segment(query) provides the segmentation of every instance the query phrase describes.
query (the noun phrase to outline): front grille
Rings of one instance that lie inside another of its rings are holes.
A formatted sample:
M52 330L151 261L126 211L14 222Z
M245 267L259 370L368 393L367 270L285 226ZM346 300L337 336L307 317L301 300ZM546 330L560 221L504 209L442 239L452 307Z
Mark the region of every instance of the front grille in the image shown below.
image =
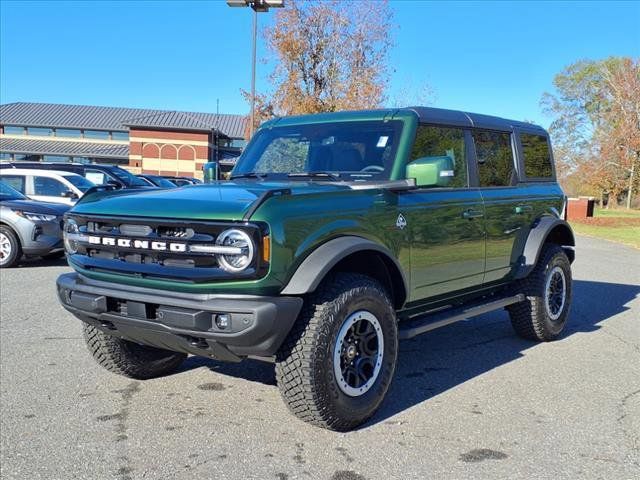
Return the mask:
M190 251L190 245L208 245L215 246L216 237L225 230L231 228L239 228L246 232L252 239L256 247L260 246L263 236L268 233L265 225L244 223L192 221L173 221L139 218L119 218L95 216L69 215L78 225L80 236L87 241L78 242L78 252L71 256L71 261L80 267L89 270L163 279L172 279L189 282L218 281L236 279L256 278L264 275L268 270L268 264L256 256L250 266L241 272L232 274L220 268L216 255Z

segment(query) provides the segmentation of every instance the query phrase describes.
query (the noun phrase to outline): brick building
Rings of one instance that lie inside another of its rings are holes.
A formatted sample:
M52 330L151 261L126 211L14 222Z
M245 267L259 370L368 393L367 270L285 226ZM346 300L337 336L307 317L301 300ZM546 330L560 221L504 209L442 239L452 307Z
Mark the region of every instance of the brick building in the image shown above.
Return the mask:
M62 162L72 161L117 164L125 167L135 173L146 173L202 177L202 164L218 158L224 170L230 170L245 144L244 135L247 119L241 115L219 114L127 108L35 103L21 103L0 104L0 159L13 161L28 160Z

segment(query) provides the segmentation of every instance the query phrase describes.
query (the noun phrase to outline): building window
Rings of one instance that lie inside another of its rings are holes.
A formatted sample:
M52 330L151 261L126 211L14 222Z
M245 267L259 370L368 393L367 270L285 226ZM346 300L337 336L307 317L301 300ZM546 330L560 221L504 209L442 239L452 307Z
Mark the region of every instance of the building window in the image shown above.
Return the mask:
M77 138L81 137L81 132L80 130L72 129L57 129L55 130L57 138L58 137L72 137Z
M5 125L4 128L4 134L13 135L24 135L27 133L26 132L24 127L14 126Z
M116 131L112 132L112 140L123 141L128 141L129 139L129 133L127 132L114 132Z
M509 133L496 132L492 131L473 131L473 137L476 149L480 187L510 186L516 182L515 173L513 151L511 144L511 137Z
M547 179L552 177L551 156L546 136L523 133L520 135L524 159L525 174L527 178L543 178Z
M20 154L15 154L14 156L14 160L17 161L28 161L37 162L42 160L42 158L40 155Z
M68 162L70 161L70 157L65 156L45 155L44 157L44 161L47 162L54 162L61 163Z
M86 138L95 139L108 140L109 138L109 133L108 131L88 130L84 130L84 137Z
M12 154L2 152L1 154L0 152L0 160L12 160Z
M49 128L32 127L28 127L28 135L37 136L53 136L53 129Z
M73 156L72 161L76 163L80 163L87 164L92 163L90 158L84 157L74 157Z

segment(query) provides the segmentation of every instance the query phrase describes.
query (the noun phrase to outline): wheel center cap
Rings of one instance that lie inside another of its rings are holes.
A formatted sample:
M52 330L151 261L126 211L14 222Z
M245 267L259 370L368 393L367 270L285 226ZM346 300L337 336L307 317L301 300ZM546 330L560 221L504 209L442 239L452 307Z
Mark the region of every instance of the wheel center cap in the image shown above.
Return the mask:
M353 360L357 354L357 349L354 345L350 345L346 350L346 355L348 360Z

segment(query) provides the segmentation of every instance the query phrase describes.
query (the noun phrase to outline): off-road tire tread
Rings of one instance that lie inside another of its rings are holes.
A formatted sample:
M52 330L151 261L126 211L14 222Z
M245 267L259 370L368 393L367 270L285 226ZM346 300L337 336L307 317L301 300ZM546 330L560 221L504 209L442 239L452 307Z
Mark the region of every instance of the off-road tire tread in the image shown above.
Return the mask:
M377 296L387 304L390 311L394 311L389 295L379 283L367 276L354 273L339 273L324 281L318 289L306 299L302 311L288 336L278 352L276 360L276 380L284 401L291 412L301 420L319 427L337 431L347 431L364 422L373 415L374 411L367 418L356 421L350 421L340 418L330 408L330 400L313 388L314 378L328 368L333 368L316 356L315 346L322 342L322 338L332 335L331 322L325 320L334 303L345 302L352 296L357 296L365 289L374 290Z
M158 349L143 348L139 345L105 333L90 325L84 323L83 328L84 338L89 351L97 363L108 371L127 377L141 380L153 378L169 374L176 370L180 366L187 356L187 354Z
M535 341L551 341L558 337L545 329L544 319L545 314L544 297L544 289L546 265L557 255L561 255L570 267L570 262L563 249L558 244L547 243L543 247L536 266L528 276L516 283L514 292L525 294L525 300L507 307L514 330L522 338ZM571 276L569 276L566 281L571 283Z

